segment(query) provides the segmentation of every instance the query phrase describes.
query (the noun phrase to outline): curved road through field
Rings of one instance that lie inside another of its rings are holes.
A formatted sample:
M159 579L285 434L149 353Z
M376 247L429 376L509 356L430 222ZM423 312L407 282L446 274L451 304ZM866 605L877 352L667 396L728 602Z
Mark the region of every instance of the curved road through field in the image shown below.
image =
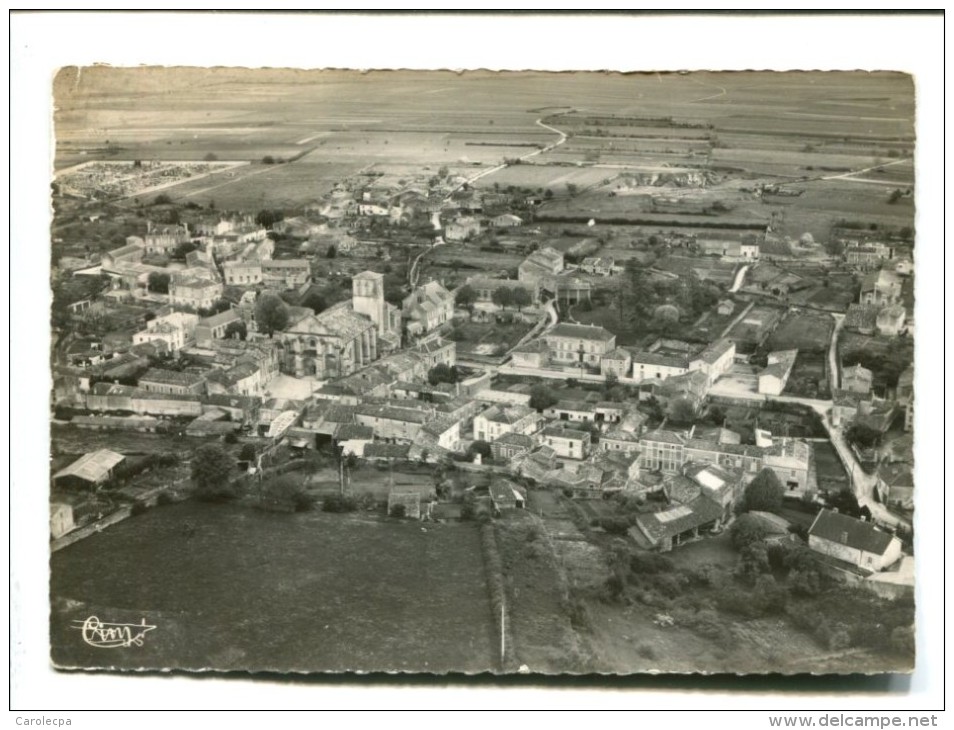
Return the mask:
M731 294L736 292L743 286L745 275L750 265L746 264L740 268L740 269L736 274L732 287L728 290Z
M523 161L552 150L566 142L568 135L560 130L543 122L542 117L535 120L535 124L551 131L559 135L559 139L544 147L533 151L517 158L518 160ZM448 201L454 193L477 180L506 168L508 164L504 163L484 170L470 177L455 187L445 196L444 201ZM409 283L412 289L417 286L419 275L419 263L423 256L432 248L445 243L442 238L441 240L417 256L413 262L408 275ZM560 114L569 113L572 109Z

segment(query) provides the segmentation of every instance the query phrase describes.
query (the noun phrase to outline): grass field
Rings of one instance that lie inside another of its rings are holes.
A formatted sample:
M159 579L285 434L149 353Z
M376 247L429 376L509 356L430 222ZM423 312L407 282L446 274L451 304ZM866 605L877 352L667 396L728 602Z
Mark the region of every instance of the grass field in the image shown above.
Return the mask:
M428 525L424 531L419 523L315 513L278 515L245 508L187 503L154 509L55 553L51 561L53 609L51 617L52 658L57 665L240 670L476 672L495 668L495 637L477 528L467 524ZM156 626L141 646L107 652L85 645L69 622L92 615L111 622L146 622Z
M813 448L816 474L819 490L825 492L837 492L849 486L848 478L843 465L831 443L827 441L813 443Z

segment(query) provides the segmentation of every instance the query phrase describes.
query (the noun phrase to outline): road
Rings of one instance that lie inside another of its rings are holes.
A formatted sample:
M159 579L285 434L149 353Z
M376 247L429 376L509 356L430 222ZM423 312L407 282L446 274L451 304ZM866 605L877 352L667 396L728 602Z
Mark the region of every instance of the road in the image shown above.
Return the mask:
M742 266L736 274L732 287L728 290L731 294L737 292L743 285L745 276L750 266L747 264Z
M832 333L828 355L829 359L829 373L830 389L833 395L840 386L840 375L839 360L837 352L838 340L841 331L844 325L845 315L841 314L832 313L835 323Z
M854 182L860 182L876 184L893 185L897 187L904 187L903 183L887 181L871 180L853 180L854 176L889 166L910 162L913 158L905 158L886 163L875 165L862 169L836 175L824 176L817 179L823 180L846 180Z
M544 147L533 151L517 158L522 161L552 150L561 145L567 140L567 134L558 129L546 124L539 118L534 123L559 135L559 139ZM452 189L444 198L445 203L456 192L478 180L508 167L507 162L484 170L468 178ZM419 275L419 262L428 251L437 246L446 243L442 238L431 247L417 256L412 264L408 277L409 283L412 289L417 286ZM569 112L561 112L564 114Z

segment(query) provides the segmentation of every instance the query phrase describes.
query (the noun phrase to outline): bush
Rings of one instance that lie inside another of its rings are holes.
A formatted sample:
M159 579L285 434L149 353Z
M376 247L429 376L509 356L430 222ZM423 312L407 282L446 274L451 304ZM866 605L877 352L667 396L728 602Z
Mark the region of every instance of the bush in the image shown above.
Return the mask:
M172 495L165 491L158 493L156 501L157 506L165 506L170 505L176 503Z
M622 517L611 517L605 517L600 520L600 525L605 532L616 535L626 535L630 525L629 519Z
M335 494L325 498L322 505L322 510L326 512L335 513L343 513L352 512L356 510L358 506L357 502L353 497L339 494Z
M730 528L730 540L734 549L741 552L753 544L760 542L766 536L766 532L762 527L760 521L755 516L744 514L735 520Z
M671 559L657 553L643 552L634 552L630 557L630 569L633 573L642 574L656 574L672 572L675 568L675 565Z
M146 504L139 501L137 501L132 504L130 512L131 516L137 516L143 514L149 510Z

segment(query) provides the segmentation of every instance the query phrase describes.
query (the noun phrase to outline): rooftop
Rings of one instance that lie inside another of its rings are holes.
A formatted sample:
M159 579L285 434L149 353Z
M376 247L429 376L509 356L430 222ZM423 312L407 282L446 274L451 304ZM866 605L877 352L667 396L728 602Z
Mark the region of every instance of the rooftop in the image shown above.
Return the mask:
M871 524L827 509L822 509L819 513L809 530L809 535L814 536L866 552L882 556L895 538L891 535L880 531Z
M140 385L147 382L151 383L175 385L186 386L193 386L202 383L206 377L204 374L191 372L183 372L168 370L157 368L150 368L139 379Z
M615 337L615 335L602 327L597 325L587 325L564 323L558 323L545 335L556 337L565 337L588 340L608 341Z
M110 471L125 458L122 454L106 449L101 449L84 455L67 467L54 474L52 478L57 479L68 476L73 476L92 483L99 483L106 479Z

